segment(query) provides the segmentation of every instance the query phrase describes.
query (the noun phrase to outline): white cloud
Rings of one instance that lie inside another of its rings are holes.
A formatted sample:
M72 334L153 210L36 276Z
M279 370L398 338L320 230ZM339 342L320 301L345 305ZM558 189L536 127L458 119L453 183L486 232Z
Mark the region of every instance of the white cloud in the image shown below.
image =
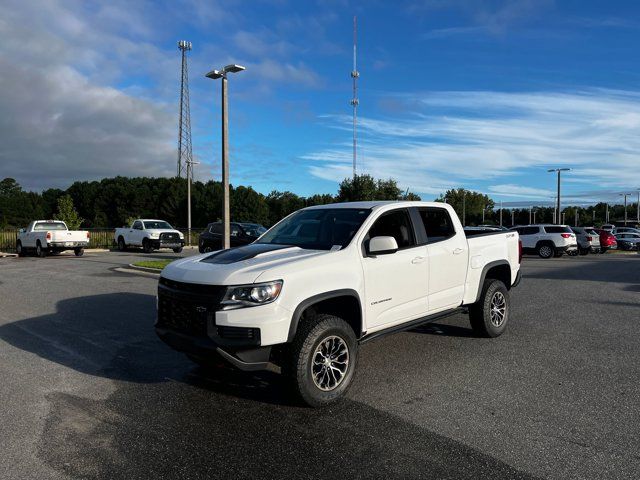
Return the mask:
M572 93L435 92L418 95L397 95L396 99L406 105L405 112L396 118L361 118L359 122L361 145L360 157L364 159L367 171L376 176L393 176L402 184L421 192L441 191L447 185L461 185L503 177L527 174L546 175L545 168L560 165L573 168L569 178L607 189L618 188L634 188L640 184L640 95L635 92L588 90ZM324 151L311 152L304 157L318 162L318 166L311 169L312 174L337 181L344 177L344 167L351 162L350 145L346 143ZM526 185L518 186L511 181L500 186L509 186L510 194L524 196L547 195L547 191ZM344 115L324 116L323 121L346 132L351 129L351 117Z

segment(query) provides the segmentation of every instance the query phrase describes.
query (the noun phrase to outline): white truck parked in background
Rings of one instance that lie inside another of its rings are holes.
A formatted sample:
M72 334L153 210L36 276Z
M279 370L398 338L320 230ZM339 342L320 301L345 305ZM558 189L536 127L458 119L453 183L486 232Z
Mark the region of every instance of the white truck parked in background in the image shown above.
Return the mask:
M295 212L281 221L249 245L186 258L170 264L162 271L158 287L158 313L156 332L163 341L201 365L210 365L213 357L221 357L242 370L264 369L270 361L279 364L298 398L312 406L328 405L343 396L351 384L356 366L359 344L456 313L468 312L473 330L480 336L495 337L504 332L510 316L509 290L519 282L521 251L517 232L480 230L465 232L451 205L432 202L358 202L309 207Z
M16 250L19 256L23 256L30 251L34 251L38 257L43 257L50 253L56 253L68 250L74 250L76 256L82 256L84 252L84 248L89 245L90 236L88 231L73 231L69 230L65 222L57 220L38 220L30 223L26 229L21 229L17 235Z
M131 227L115 228L114 241L120 251L124 251L130 246L142 247L145 253L149 253L160 248L169 248L178 253L182 251L184 244L184 235L180 232L172 227L169 223L163 220L147 219L137 219L131 223Z

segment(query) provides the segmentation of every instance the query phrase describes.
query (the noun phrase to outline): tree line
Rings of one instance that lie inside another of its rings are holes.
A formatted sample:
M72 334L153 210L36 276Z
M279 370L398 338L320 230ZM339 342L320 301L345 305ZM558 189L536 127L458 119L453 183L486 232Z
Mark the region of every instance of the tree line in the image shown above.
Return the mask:
M119 177L93 181L75 182L65 190L50 188L40 193L23 190L15 179L7 178L0 181L0 228L24 227L33 219L66 218L85 228L112 228L129 224L133 218L161 218L178 227L185 227L187 223L186 178ZM415 193L401 190L394 179L377 179L365 174L342 180L336 194L317 194L306 197L287 191L273 191L266 195L246 186L232 186L230 192L232 221L255 222L269 227L291 212L308 206L338 202L369 200L421 200ZM451 189L434 200L450 203L467 225L500 224L500 212L493 200L484 194L464 189ZM222 217L222 183L217 181L192 183L192 225L197 229ZM564 223L574 225L578 216L577 225L599 225L605 222L607 205L600 203L587 207L570 206L563 208ZM506 209L502 210L502 224L506 226L528 224L530 217L529 208ZM535 223L553 223L554 207L535 207ZM610 220L624 219L624 207L620 205L608 205ZM633 222L636 205L630 204L627 211L628 217Z
M69 214L79 220L83 228L112 228L126 225L134 218L162 218L177 227L185 227L187 223L187 187L185 178L118 177L97 181L77 181L65 190L51 188L39 193L24 190L14 178L6 178L0 181L0 228L24 227L33 219L67 218ZM273 191L266 196L249 186L230 186L231 221L255 222L269 227L293 211L312 205L361 200L396 200L405 199L420 200L419 196L407 191L403 192L392 179L385 180L375 179L369 175L360 175L342 181L336 194L317 194L306 197L287 191ZM192 224L195 228L202 227L222 217L222 200L223 188L220 181L196 182L191 186L192 210Z

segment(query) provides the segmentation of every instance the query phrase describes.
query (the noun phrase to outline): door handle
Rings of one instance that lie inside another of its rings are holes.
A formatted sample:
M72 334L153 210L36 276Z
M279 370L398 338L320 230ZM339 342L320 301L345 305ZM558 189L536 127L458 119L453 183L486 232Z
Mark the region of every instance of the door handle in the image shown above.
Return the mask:
M456 255L461 254L464 250L461 248L457 248L453 250L453 254Z
M412 264L418 264L424 262L426 259L426 257L419 256L414 258L411 261Z

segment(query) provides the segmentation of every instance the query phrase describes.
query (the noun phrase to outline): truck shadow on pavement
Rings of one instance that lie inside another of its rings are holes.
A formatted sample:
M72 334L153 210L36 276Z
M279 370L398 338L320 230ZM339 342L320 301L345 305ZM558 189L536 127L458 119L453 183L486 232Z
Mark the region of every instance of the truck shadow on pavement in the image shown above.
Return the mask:
M227 368L211 371L196 367L181 354L170 350L154 335L155 296L130 293L120 293L74 298L59 302L55 313L0 326L0 338L14 346L81 373L114 380L115 391L104 399L92 399L62 392L45 394L50 406L38 448L40 459L63 474L85 478L344 478L532 478L475 449L384 412L349 399L334 407L317 410L292 405L277 375L273 372L243 373Z

